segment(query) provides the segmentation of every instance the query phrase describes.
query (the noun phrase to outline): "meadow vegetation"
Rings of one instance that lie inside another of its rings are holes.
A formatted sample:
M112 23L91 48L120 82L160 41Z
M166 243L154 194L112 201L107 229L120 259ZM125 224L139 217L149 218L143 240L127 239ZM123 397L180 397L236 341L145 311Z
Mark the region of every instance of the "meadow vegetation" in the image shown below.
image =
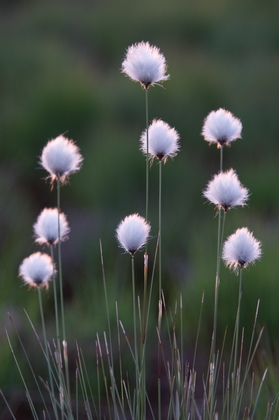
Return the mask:
M39 323L40 315L36 293L23 287L18 277L18 266L25 257L38 249L32 237L32 225L43 207L56 207L56 195L50 189L38 160L47 141L63 133L76 141L84 158L83 167L61 191L63 206L71 228L70 238L62 247L65 313L70 365L75 363L77 340L85 355L88 371L94 364L95 336L107 329L100 246L101 237L111 324L116 325L115 301L118 301L119 317L128 332L133 330L129 257L122 255L115 238L115 228L126 215L145 212L145 160L140 150L140 136L145 127L144 90L121 75L121 65L127 46L143 40L158 46L166 57L170 78L162 88L150 87L149 120L161 118L179 131L181 151L163 167L163 193L162 212L164 245L162 249L162 276L165 299L173 314L183 296L183 334L185 357L190 363L193 358L202 296L204 300L199 340L199 374L206 370L212 331L217 231L216 211L206 201L202 193L208 181L219 169L219 150L203 141L201 132L204 119L212 109L226 108L242 120L243 127L242 138L224 150L224 170L234 168L250 193L248 206L234 209L226 220L225 238L241 226L248 226L262 243L263 254L256 266L246 269L243 284L241 323L248 335L252 332L257 302L261 299L256 329L265 328L254 365L257 382L268 365L269 369L262 391L259 407L264 414L268 400L272 401L278 392L278 308L279 202L276 184L278 173L278 105L279 35L277 2L239 1L184 2L164 0L151 2L146 0L134 4L127 0L39 2L1 2L0 73L1 98L1 162L0 169L1 213L0 224L2 236L0 258L1 291L1 344L0 386L16 405L23 407L24 391L5 336L6 327L15 349L20 355L21 349L7 313L11 315L35 368L41 368L41 354L33 343L34 335L23 309L27 311L35 326ZM236 276L221 263L218 318L218 347L222 346L224 332L228 326L228 344L232 338L238 295ZM158 164L154 162L150 171L150 224L157 227L157 204ZM53 296L46 292L42 295L49 336L55 336ZM135 261L137 293L142 294L142 257ZM151 266L156 247L155 228L149 244ZM157 355L157 337L150 335L155 344L149 362L152 376L152 361ZM27 363L22 359L22 369L27 381L31 380ZM150 314L151 324L157 318L157 307ZM117 339L117 329L112 329L113 338ZM229 343L223 353L229 354Z

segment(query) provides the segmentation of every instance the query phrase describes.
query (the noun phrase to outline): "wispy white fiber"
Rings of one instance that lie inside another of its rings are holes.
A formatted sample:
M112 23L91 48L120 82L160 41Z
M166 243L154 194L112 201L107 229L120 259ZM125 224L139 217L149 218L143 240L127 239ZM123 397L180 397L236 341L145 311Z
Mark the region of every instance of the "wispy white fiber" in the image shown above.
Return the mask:
M128 48L126 54L125 58L122 64L122 73L126 74L129 77L134 81L138 81L143 85L145 89L148 89L150 85L167 80L170 76L166 74L167 69L165 57L156 46L152 46L147 42L141 42L133 45Z
M210 202L214 204L219 208L221 208L226 211L237 205L244 206L248 200L249 194L248 189L242 186L235 171L231 169L225 172L221 172L213 177L213 178L208 184L203 194Z
M152 158L156 157L157 159L162 160L166 162L167 158L176 156L179 150L179 135L175 128L171 128L167 123L159 119L154 119L148 128L148 155ZM140 140L141 145L141 149L144 154L147 154L147 129L142 134Z
M261 255L261 245L260 241L256 240L253 235L248 229L247 227L242 227L244 228L237 229L235 233L228 237L224 244L223 249L222 257L226 265L230 268L233 268L236 272L240 268L245 268L250 263L252 263L259 259Z
M32 287L44 287L48 288L48 284L52 277L55 273L55 269L52 260L50 256L44 253L37 252L24 259L19 268L19 275L22 279L24 283Z
M83 159L82 155L80 154L79 149L73 141L68 139L62 135L57 137L57 138L50 140L44 148L40 159L40 163L47 172L49 172L52 181L59 179L63 182L66 182L68 176L76 172L80 169Z
M127 252L133 255L141 248L145 245L148 239L151 227L150 226L143 217L138 214L131 214L133 215L126 216L119 224L116 230L116 236L120 246Z
M36 222L33 227L36 240L37 243L41 244L54 245L58 243L58 208L45 208L38 217ZM67 219L65 214L60 212L59 217L60 237L60 241L65 241L68 237L70 230Z
M211 111L207 117L205 118L204 123L202 130L202 134L207 142L212 143L216 143L218 148L223 147L221 146L225 145L229 146L231 142L241 137L242 125L241 121L237 118L230 112L221 108L216 111Z

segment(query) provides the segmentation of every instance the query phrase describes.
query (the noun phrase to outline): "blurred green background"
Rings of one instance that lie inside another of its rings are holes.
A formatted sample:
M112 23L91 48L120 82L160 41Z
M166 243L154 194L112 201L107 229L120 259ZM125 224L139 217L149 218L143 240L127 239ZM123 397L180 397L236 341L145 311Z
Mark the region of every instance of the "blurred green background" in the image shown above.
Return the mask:
M121 73L121 64L128 46L143 40L159 47L166 57L170 78L162 88L156 86L149 89L149 119L161 118L177 129L181 137L181 151L175 159L168 161L163 170L163 287L171 309L182 291L185 313L184 326L187 347L191 349L195 338L201 295L205 291L204 315L201 334L206 343L211 335L216 258L217 217L215 209L205 202L201 192L219 167L219 153L215 146L209 147L200 134L204 118L212 109L227 108L242 120L244 137L224 150L224 168L233 167L251 194L248 207L232 210L227 217L225 237L239 227L247 226L263 244L262 260L244 272L242 323L250 331L258 298L262 299L258 323L266 327L265 338L273 350L278 346L279 288L278 162L279 156L278 112L279 84L279 3L275 1L246 0L220 1L141 0L65 1L2 0L0 4L0 125L1 147L0 162L1 218L0 268L1 286L0 306L1 326L0 335L1 353L0 382L8 390L20 381L6 341L5 328L14 336L7 314L11 314L27 344L34 339L22 308L39 324L37 293L22 286L17 276L18 267L23 258L40 248L34 244L32 226L41 210L56 205L56 194L44 180L46 174L38 164L40 154L47 141L63 133L76 141L84 157L83 170L71 177L69 184L62 189L62 210L67 214L71 229L70 240L63 245L63 270L65 286L65 305L70 338L94 347L95 332L103 332L106 326L99 246L100 237L102 241L112 320L114 316L114 302L118 300L120 316L124 323L130 324L130 258L118 248L115 238L115 228L123 217L134 212L145 213L145 161L139 149L139 137L145 126L144 90ZM222 266L221 277L219 327L222 335L226 325L234 325L238 285L237 277ZM151 169L150 202L150 220L152 227L151 254L155 247L157 228L157 195L158 166L155 161ZM51 329L53 321L52 291L45 294L46 315ZM141 293L142 254L137 256L139 293Z

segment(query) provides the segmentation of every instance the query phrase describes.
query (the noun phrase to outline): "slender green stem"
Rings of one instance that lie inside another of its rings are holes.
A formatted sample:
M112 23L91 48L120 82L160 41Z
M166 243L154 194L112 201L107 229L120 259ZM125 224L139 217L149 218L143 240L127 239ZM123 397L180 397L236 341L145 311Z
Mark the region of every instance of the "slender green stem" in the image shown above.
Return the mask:
M39 307L40 309L41 319L43 335L45 351L47 362L48 366L50 383L52 382L52 376L50 372L50 365L49 354L47 338L45 324L43 308L41 292L41 288L39 287L37 288L38 292Z
M148 125L149 121L148 110L148 89L145 89L145 99L146 119L146 212L145 217L148 222L148 218L149 214L148 215L149 207L149 132ZM147 246L146 244L145 251L147 254Z
M144 345L146 339L147 319L147 287L148 267L148 258L147 254L144 254L144 283L143 302L143 317L142 315L143 320L142 327L142 345Z
M14 359L19 373L25 389L26 395L31 411L32 411L33 419L38 420L39 420L36 410L29 391L28 386L24 378L24 377L23 373L21 369L15 353L11 343L9 335L7 331L8 330L5 330L8 342L12 355Z
M221 208L219 209L218 222L217 245L216 277L215 280L214 307L214 314L213 327L212 340L210 360L211 369L212 373L211 394L210 403L211 401L211 415L213 415L214 394L216 386L216 378L218 369L216 356L217 352L216 347L217 329L218 309L219 290L220 282L220 274L221 256L223 237L225 224L225 220L226 212ZM223 223L221 222L223 217Z
M100 253L101 259L102 275L104 291L105 299L106 311L108 327L109 339L110 352L111 356L113 355L112 346L112 341L111 328L110 319L109 308L107 292L106 281L104 265L102 242L100 238ZM111 357L111 364L112 370L114 370L113 363L113 357Z
M136 372L136 388L137 410L137 418L141 418L139 416L140 410L139 412L140 406L139 401L139 391L140 387L139 380L139 373L138 354L137 333L136 311L137 306L136 303L135 281L135 272L134 261L134 257L132 254L131 258L132 274L132 285L133 307L133 317L134 339L134 352Z
M59 274L60 296L61 315L62 327L62 340L66 340L65 323L64 306L63 287L62 266L61 248L60 227L60 193L61 185L60 178L58 178L57 183L57 198L58 220L58 266Z
M213 362L215 361L216 351L216 343L217 329L218 307L219 286L220 284L220 271L221 257L221 253L223 238L225 223L226 212L221 209L220 207L218 218L218 223L217 246L217 254L216 271L215 288L214 311L213 333L213 337L212 352ZM222 221L222 215L223 217L223 224Z
M160 160L159 163L159 203L158 214L159 234L158 232L159 238L159 253L158 257L159 263L159 300L161 299L162 287L162 252L161 254L162 232L161 233L162 223L161 213L162 205L162 160Z
M57 198L58 220L58 266L59 274L60 296L60 308L62 327L62 342L64 351L63 352L65 367L67 390L68 407L71 412L70 389L69 370L68 361L67 344L65 324L64 300L63 289L62 263L61 249L61 245L60 212L61 211L60 206L61 196L60 192L61 188L61 182L58 176L57 183ZM61 348L59 343L59 350Z
M239 285L238 302L236 319L235 334L235 343L234 362L234 377L236 381L237 373L237 366L238 346L239 332L240 314L240 310L242 294L242 268L240 268L239 277Z
M224 146L221 146L220 151L220 171L223 171L223 152Z
M53 381L52 371L50 363L49 351L47 337L45 323L43 307L42 300L41 289L42 288L38 287L38 293L39 305L41 317L43 335L45 351L45 355L47 363L50 386L52 396L54 412L55 412L55 418L58 418L57 408L56 405L55 400L56 402L54 390Z
M158 206L158 253L159 275L159 289L158 287L159 292L158 299L159 297L158 320L158 330L160 335L161 329L161 319L162 315L161 311L162 295L162 251L161 253L162 243L161 239L162 235L161 233L162 223L161 211L162 207L162 159L159 162L159 183ZM161 420L161 367L160 346L158 342L158 419Z
M58 300L57 295L57 286L55 277L54 266L53 267L53 277L52 275L53 287L54 299L55 313L56 331L56 337L57 347L60 339L59 316ZM50 247L50 250L52 261L54 261L54 249L52 244Z

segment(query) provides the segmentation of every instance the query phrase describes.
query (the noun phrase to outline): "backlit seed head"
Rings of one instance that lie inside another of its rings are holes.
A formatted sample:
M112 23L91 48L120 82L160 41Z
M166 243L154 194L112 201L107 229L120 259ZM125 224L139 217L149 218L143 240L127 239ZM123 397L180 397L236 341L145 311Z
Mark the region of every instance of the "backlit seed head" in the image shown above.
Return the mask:
M221 146L225 145L229 146L231 142L241 137L242 125L241 121L237 118L230 112L221 108L216 111L211 111L207 117L205 118L202 130L202 135L204 136L204 140L210 143L216 143L218 148L223 147Z
M151 227L144 218L137 214L131 214L133 215L126 216L119 224L116 230L116 236L120 246L127 252L133 255L141 248L145 245L148 239Z
M153 84L167 80L170 76L165 74L167 69L165 57L156 46L152 46L147 42L141 42L128 47L125 58L122 64L122 73L126 74L129 77L134 81L139 81L146 90Z
M52 277L56 273L54 265L50 256L44 253L37 252L24 259L19 268L19 276L22 278L23 282L31 287L44 287L48 288L48 284Z
M248 266L248 264L253 263L260 258L262 252L261 249L261 245L260 241L256 240L251 232L246 227L240 228L242 229L237 229L235 233L228 237L223 246L222 257L225 263L228 267L234 269L237 273L240 268L244 268Z
M82 164L83 158L80 153L79 149L73 141L68 139L62 135L57 137L57 138L50 140L44 148L40 159L40 163L47 172L49 172L49 176L52 182L59 179L62 183L66 182L67 178L72 174L78 171Z

